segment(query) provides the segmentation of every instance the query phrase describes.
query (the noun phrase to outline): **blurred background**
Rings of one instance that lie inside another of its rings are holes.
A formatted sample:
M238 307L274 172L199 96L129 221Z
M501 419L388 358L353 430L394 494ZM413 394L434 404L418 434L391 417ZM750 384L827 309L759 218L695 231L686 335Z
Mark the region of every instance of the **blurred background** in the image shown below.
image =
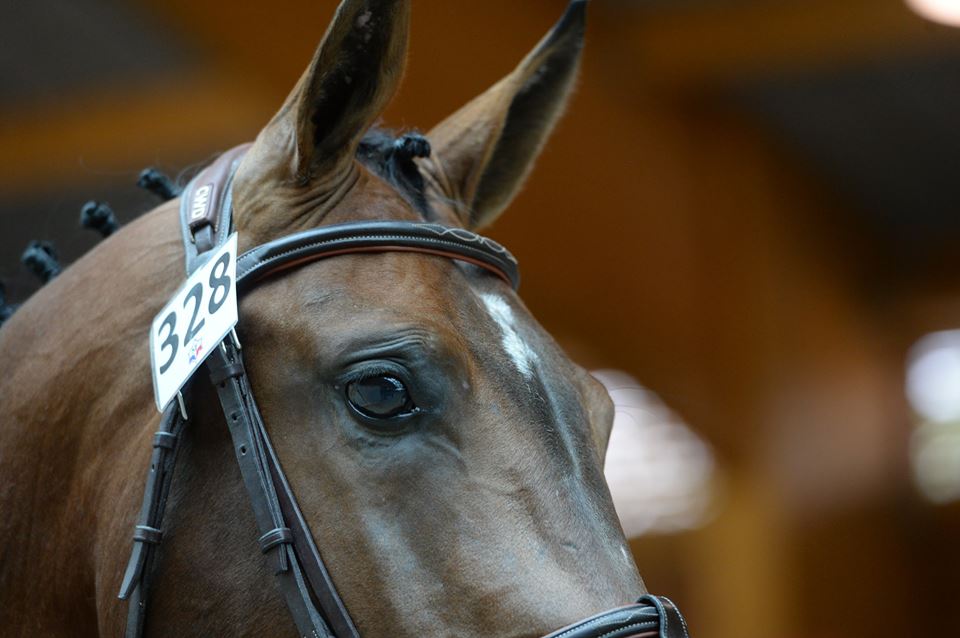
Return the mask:
M581 87L524 193L490 233L511 247L524 265L523 298L538 318L582 364L630 374L651 392L632 396L640 413L613 443L610 476L648 588L675 598L703 638L960 636L960 335L960 258L960 29L960 0L593 0ZM95 245L95 234L77 229L80 206L89 199L107 200L127 222L157 203L134 185L141 168L154 165L173 175L253 136L272 115L307 63L335 8L335 1L119 0L11 0L0 11L0 272L13 302L25 301L37 285L17 262L28 239L54 239L65 263ZM510 70L563 12L565 0L417 0L407 83L384 119L389 127L427 129Z

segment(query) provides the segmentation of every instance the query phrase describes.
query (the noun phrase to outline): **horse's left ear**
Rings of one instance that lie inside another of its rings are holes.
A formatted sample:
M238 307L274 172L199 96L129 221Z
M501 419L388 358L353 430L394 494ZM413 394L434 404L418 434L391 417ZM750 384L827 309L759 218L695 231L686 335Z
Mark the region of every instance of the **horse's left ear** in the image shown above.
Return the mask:
M310 64L278 113L261 132L249 154L248 166L256 163L283 183L303 187L319 187L333 180L354 162L355 153L361 139L392 98L400 82L406 61L411 0L342 0L332 21Z
M428 135L434 151L432 158L420 161L440 200L458 204L460 221L468 228L477 229L490 223L504 210L519 190L563 110L575 79L583 46L587 0L573 0L560 21L512 73L434 128Z
M337 163L352 162L360 140L391 100L400 82L406 61L410 13L410 0L343 0L316 54L290 99L295 104L297 123L297 143L296 174L300 182L307 182L314 176L334 169Z

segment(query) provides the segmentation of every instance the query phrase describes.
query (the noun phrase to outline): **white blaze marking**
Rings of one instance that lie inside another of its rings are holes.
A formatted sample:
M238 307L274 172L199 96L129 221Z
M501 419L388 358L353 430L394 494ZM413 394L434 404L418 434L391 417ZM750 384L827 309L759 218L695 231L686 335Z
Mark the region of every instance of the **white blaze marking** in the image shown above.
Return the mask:
M494 294L479 294L488 312L498 325L502 334L502 344L506 352L512 360L519 371L527 378L533 378L533 366L537 359L536 354L517 332L515 319L512 309L505 300Z

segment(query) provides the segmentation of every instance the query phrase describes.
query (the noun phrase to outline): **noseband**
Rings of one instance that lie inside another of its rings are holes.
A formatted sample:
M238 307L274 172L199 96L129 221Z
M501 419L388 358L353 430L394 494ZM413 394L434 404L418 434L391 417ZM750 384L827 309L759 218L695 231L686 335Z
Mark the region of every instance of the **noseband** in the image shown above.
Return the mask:
M206 366L221 403L242 476L259 530L259 545L276 575L277 582L300 635L306 638L359 638L359 634L335 587L279 461L252 394L238 339L228 337L207 359ZM501 244L465 230L426 223L381 221L325 226L270 242L246 252L237 261L237 291L241 295L269 277L317 260L348 254L406 252L437 256L473 264L494 274L516 289L520 282L517 260ZM176 401L165 409L154 443L141 511L135 528L133 548L121 587L120 598L129 601L125 638L139 638L144 635L148 597L158 549L163 537L162 522L180 441L189 417ZM231 180L247 147L239 147L223 155L191 181L182 194L180 214L188 274L193 273L232 233ZM632 605L612 610L554 632L545 638L689 638L683 618L669 599L645 595Z

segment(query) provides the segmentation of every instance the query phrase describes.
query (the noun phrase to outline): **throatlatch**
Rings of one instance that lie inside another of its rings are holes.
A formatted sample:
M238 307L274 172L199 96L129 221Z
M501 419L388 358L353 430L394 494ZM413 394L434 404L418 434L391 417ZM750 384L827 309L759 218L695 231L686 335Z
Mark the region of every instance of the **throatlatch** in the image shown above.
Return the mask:
M259 530L259 545L273 571L300 635L312 638L359 638L358 632L331 579L274 450L255 401L243 361L241 346L234 333L210 353L206 366L221 403L242 476ZM379 252L411 252L468 262L489 271L516 288L520 283L516 259L499 243L463 229L424 223L381 221L326 226L276 240L248 251L237 260L237 293L246 292L264 279L311 262L340 255ZM141 511L135 528L133 549L119 597L129 600L126 638L140 638L144 631L151 574L162 538L163 515L172 479L178 444L189 421L176 403L166 408L157 433ZM202 266L210 255L227 241L232 231L231 180L247 146L227 152L192 180L183 192L180 209L188 275ZM645 595L633 605L615 609L584 620L550 634L547 638L690 638L680 613L669 599Z

